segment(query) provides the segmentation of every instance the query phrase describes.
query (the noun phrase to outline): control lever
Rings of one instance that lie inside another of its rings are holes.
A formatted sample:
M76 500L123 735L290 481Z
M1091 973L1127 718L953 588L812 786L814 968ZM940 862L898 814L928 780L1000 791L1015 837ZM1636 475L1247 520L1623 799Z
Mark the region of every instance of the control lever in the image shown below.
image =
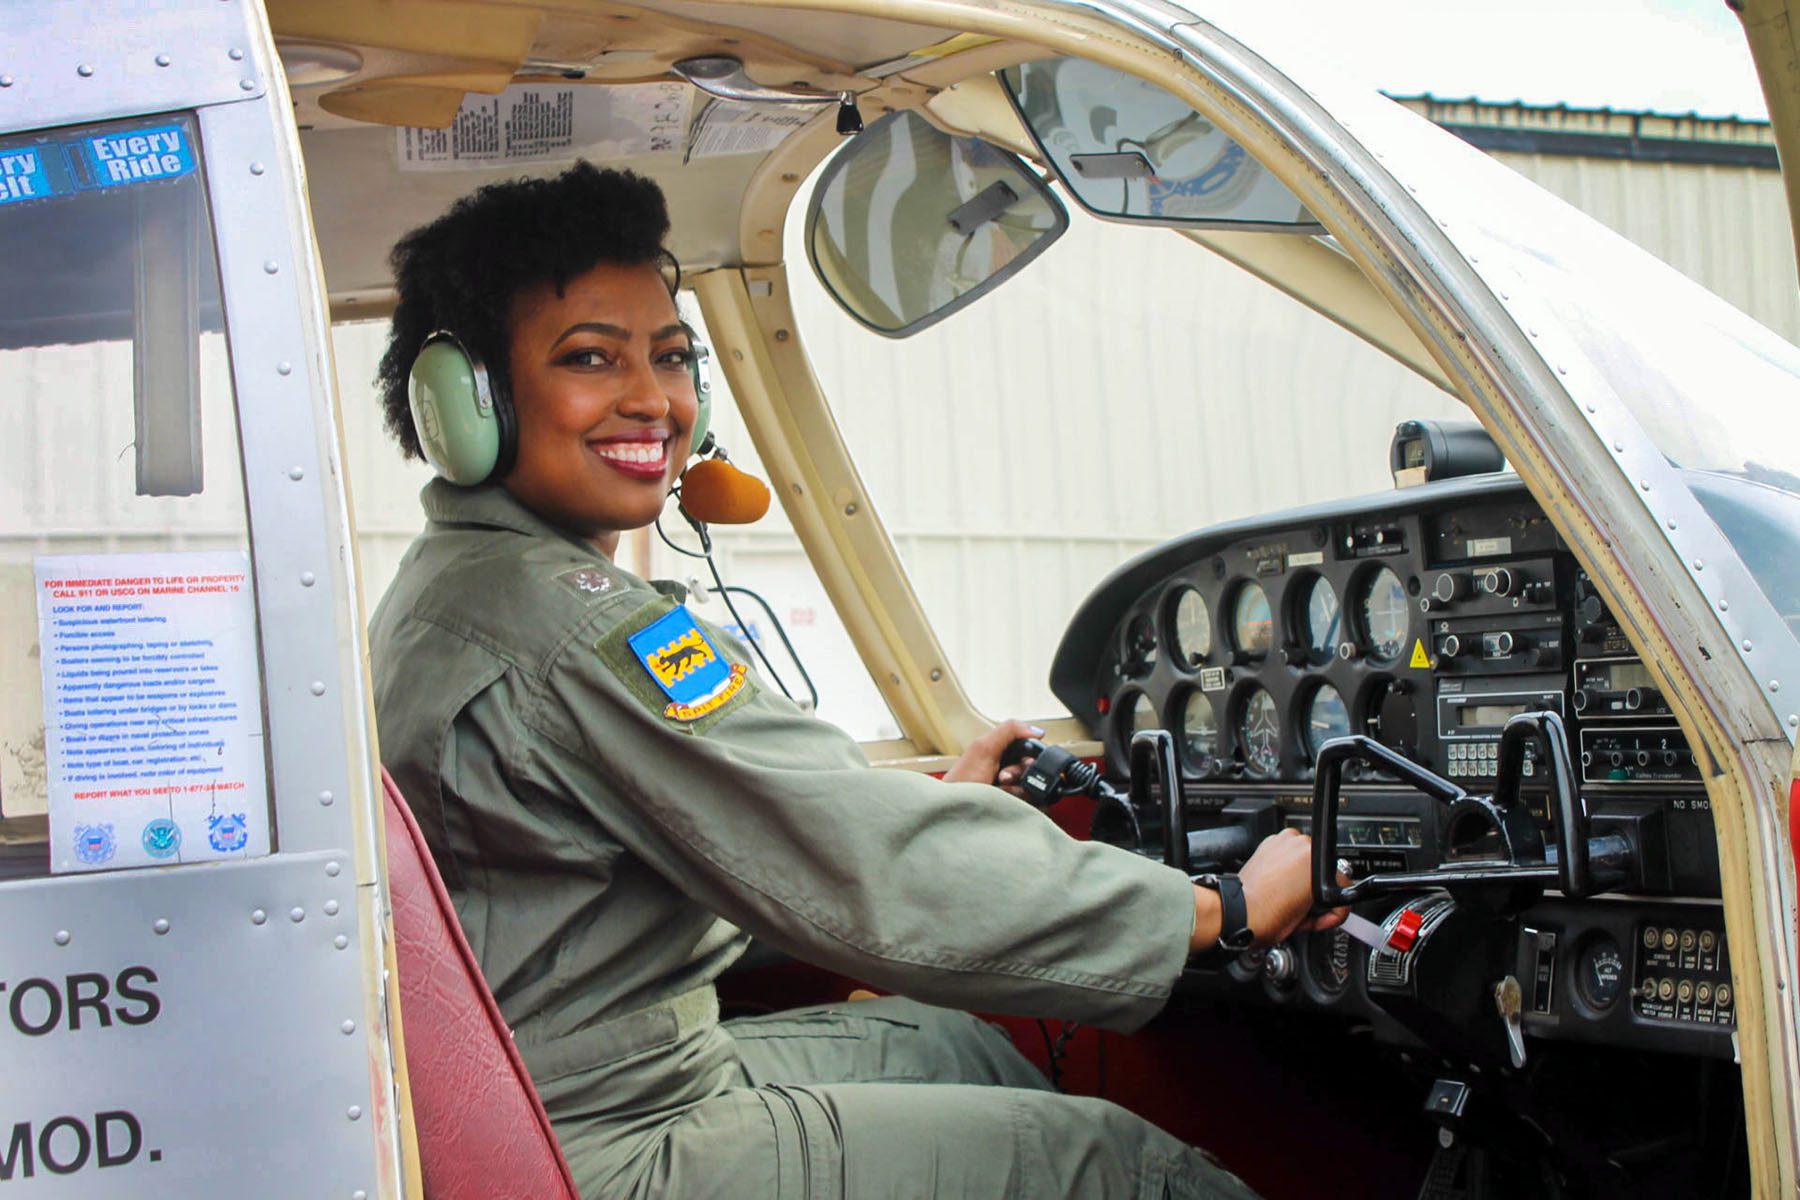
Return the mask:
M1028 757L1034 760L1021 777L1020 785L1030 803L1039 808L1048 808L1067 794L1090 795L1103 806L1095 815L1094 828L1101 826L1103 812L1123 813L1130 831L1131 848L1142 850L1142 836L1133 802L1105 781L1095 765L1080 758L1064 747L1047 745L1035 739L1019 739L1009 744L1001 754L1001 767L1016 765Z
M1130 803L1137 812L1151 811L1150 789L1153 782L1162 788L1163 861L1188 875L1203 867L1247 860L1264 838L1280 831L1283 820L1276 802L1243 800L1231 802L1220 814L1228 824L1216 829L1197 831L1187 830L1182 770L1173 735L1164 730L1144 730L1134 735L1130 747Z
M1554 884L1569 898L1583 898L1617 885L1627 878L1637 854L1629 839L1617 833L1590 838L1588 813L1575 785L1565 726L1559 714L1547 711L1516 714L1503 726L1497 758L1497 771L1492 798L1469 797L1462 788L1364 735L1336 738L1318 750L1312 830L1313 895L1317 904L1330 909L1379 895L1434 889L1461 890ZM1353 760L1365 762L1451 807L1447 828L1455 829L1459 819L1489 819L1504 851L1504 861L1466 861L1417 872L1375 873L1344 887L1336 883L1339 796L1345 764ZM1544 759L1554 813L1556 845L1546 848L1520 802L1525 747L1532 739L1543 739Z
M1499 983L1494 985L1493 994L1495 1005L1506 1032L1510 1059L1514 1069L1523 1069L1526 1061L1526 1051L1522 1026L1522 989L1516 977L1508 973Z

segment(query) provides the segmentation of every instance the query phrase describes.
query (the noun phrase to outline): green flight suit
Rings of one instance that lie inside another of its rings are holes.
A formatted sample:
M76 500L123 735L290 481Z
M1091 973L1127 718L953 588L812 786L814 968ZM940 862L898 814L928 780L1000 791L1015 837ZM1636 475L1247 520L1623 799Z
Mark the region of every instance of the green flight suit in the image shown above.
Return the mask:
M1109 846L1072 840L1032 807L994 788L871 768L855 742L763 685L737 640L691 617L670 593L636 579L494 487L461 490L436 480L422 494L429 522L375 613L371 640L381 752L431 844L469 940L543 1099L584 1195L697 1197L1052 1196L1237 1196L1250 1194L1203 1155L1110 1103L1055 1094L992 1026L927 1004L1063 1018L1129 1031L1161 1008L1184 961L1193 918L1192 886L1177 872ZM712 985L752 934L799 958L928 1004L887 999L721 1025Z

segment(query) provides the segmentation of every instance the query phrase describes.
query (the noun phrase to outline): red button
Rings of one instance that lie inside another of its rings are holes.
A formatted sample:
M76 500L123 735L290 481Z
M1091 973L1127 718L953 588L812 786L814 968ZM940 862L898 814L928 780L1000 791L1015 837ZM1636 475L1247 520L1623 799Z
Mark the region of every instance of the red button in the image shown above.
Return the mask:
M1422 914L1409 908L1403 911L1399 916L1387 942L1388 947L1396 952L1403 953L1410 951L1416 942L1423 919Z

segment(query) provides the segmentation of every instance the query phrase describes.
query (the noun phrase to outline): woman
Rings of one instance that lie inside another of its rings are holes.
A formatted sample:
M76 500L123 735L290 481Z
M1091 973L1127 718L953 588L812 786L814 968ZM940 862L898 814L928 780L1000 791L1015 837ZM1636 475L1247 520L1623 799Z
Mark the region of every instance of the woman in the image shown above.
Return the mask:
M1222 932L1222 896L1138 855L1066 837L1044 816L991 786L1002 750L1030 728L1011 721L976 740L942 783L913 773L870 770L855 742L766 689L735 642L687 612L677 588L640 582L611 562L621 532L652 523L686 460L697 410L690 332L675 311L664 202L653 182L580 164L561 177L488 186L400 242L393 255L399 300L379 379L389 428L409 456L436 445L446 422L421 359L422 410L408 403L416 362L428 344L483 361L499 414L517 425L472 476L453 445L430 456L471 487L436 479L422 494L429 520L374 617L374 668L382 752L427 835L466 931L587 1196L1243 1195L1243 1187L1204 1156L1113 1105L1056 1094L993 1026L916 1001L1065 1018L1131 1030L1160 1009L1191 950L1210 947ZM712 984L753 934L801 958L908 996L720 1025ZM1300 927L1309 906L1305 837L1269 840L1242 872L1248 926L1264 945Z

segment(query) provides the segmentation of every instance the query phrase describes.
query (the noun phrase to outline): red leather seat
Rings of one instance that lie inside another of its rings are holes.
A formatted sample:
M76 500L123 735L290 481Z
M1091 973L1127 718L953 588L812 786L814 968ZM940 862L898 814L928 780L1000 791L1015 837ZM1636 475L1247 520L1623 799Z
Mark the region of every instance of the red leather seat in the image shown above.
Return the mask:
M426 1196L433 1200L578 1200L578 1194L546 1114L466 940L421 832L391 777L383 770L388 878L396 943L406 1063Z

